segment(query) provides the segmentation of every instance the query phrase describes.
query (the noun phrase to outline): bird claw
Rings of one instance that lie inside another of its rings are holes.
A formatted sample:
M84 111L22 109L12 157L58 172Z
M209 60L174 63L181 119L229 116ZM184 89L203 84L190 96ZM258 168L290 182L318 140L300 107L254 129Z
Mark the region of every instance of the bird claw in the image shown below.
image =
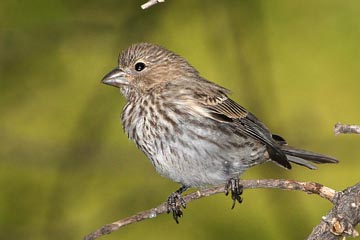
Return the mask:
M227 181L224 189L226 197L231 191L231 197L233 201L233 203L231 209L232 209L235 207L236 201L240 203L242 203L243 199L242 199L241 195L243 192L243 186L238 182L240 181L239 178L232 178Z
M176 222L177 223L179 223L178 219L182 217L183 215L183 211L182 213L181 207L186 208L186 203L184 199L178 191L175 191L177 192L173 192L168 198L167 203L167 213L168 213L172 212L173 218Z

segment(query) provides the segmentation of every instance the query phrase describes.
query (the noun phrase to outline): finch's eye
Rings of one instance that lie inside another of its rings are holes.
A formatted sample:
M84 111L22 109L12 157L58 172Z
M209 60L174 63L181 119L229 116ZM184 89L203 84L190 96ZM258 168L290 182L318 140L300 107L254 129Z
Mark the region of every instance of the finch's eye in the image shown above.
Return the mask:
M142 62L139 62L135 64L135 70L140 72L141 71L147 66Z

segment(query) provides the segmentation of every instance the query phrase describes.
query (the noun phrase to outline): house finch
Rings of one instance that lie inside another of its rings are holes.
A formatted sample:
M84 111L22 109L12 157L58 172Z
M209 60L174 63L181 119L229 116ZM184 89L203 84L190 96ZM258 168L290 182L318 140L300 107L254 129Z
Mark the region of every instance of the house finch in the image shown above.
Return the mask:
M117 67L109 73L102 79L103 83L120 88L121 93L126 97L126 103L122 112L122 122L124 131L148 157L155 168L161 175L181 184L181 188L170 195L168 199L168 212L172 212L175 220L182 216L181 208L186 206L180 194L192 186L197 188L210 185L225 184L225 193L231 192L233 207L236 201L241 202L242 187L239 183L239 177L248 168L268 161L272 161L287 169L291 169L290 162L314 169L313 165L309 163L338 163L336 159L323 155L290 147L281 136L272 134L265 125L252 114L232 100L227 96L228 90L201 77L196 69L189 64L184 58L160 46L148 43L139 43L131 46L120 54Z

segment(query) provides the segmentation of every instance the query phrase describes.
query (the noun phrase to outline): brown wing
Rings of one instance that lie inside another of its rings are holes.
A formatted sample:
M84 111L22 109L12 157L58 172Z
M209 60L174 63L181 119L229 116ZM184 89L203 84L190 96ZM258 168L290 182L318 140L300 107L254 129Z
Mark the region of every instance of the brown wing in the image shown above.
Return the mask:
M267 150L270 156L270 158L286 168L290 169L292 167L288 161L286 156L278 144L273 138L272 135L265 125L259 121L256 117L241 106L229 98L224 94L220 94L216 96L203 96L202 103L206 108L214 120L223 122L227 122L233 124L240 133L258 140L267 146Z

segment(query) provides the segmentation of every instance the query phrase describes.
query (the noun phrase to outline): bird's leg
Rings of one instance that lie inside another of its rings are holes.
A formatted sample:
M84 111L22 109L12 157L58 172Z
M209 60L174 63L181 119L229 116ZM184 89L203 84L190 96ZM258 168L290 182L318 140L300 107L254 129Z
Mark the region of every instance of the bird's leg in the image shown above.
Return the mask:
M173 217L177 224L178 222L179 224L178 218L182 217L183 215L183 211L182 213L181 207L186 208L186 203L181 194L189 188L188 186L182 185L178 190L174 192L168 197L167 204L167 213L173 212L172 213Z
M241 203L243 199L242 199L241 195L243 192L243 186L238 182L240 181L239 178L232 178L228 180L225 185L225 195L228 195L230 191L231 193L231 197L233 201L232 208L232 209L235 207L236 201L240 203Z

